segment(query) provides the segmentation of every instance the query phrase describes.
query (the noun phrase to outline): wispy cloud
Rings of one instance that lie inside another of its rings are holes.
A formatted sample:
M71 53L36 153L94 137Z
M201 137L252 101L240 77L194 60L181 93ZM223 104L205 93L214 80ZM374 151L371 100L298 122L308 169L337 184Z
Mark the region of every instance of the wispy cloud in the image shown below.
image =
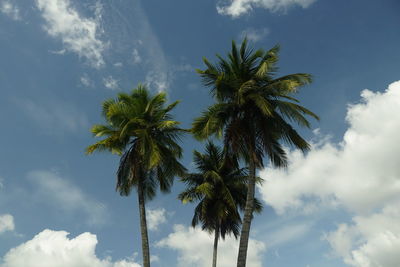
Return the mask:
M59 38L63 43L66 50L76 53L81 57L86 58L92 66L99 68L105 64L102 54L106 46L98 37L100 33L97 18L87 18L81 17L77 11L72 7L69 0L36 0L37 6L46 22L44 29L49 35L55 38Z
M23 100L16 100L17 105L24 111L25 115L38 125L44 132L45 134L52 135L62 135L66 133L76 133L84 129L88 129L89 127L87 116L82 112L72 105L67 104L54 101L45 103L38 103L28 99Z
M312 223L304 223L296 222L296 223L285 225L284 226L279 228L275 228L273 232L268 232L266 235L267 245L268 247L279 246L286 243L299 239L303 237L310 231L312 227Z
M0 234L1 234L7 231L12 231L15 229L14 220L13 216L9 214L0 214Z
M103 83L106 88L113 90L115 90L119 89L118 80L115 79L111 76L107 76L109 77L103 78Z
M92 225L105 223L108 218L105 205L95 200L82 191L82 190L66 178L61 176L55 172L44 170L39 170L37 171L31 171L27 176L28 180L34 185L34 195L37 201L41 201L58 209L74 214L78 214L82 213L86 218L86 222Z
M140 55L138 50L135 48L132 53L132 60L134 64L138 64L142 62L142 59Z
M164 91L165 91L169 88L170 84L171 75L166 72L154 70L152 70L147 73L145 80L145 82L150 88L154 89L159 92Z
M242 40L245 38L246 38L250 41L255 42L257 42L263 39L270 33L269 29L265 28L258 29L252 28L247 28L240 33L239 39Z
M105 35L112 41L111 47L108 51L107 58L110 57L110 61L114 62L116 67L124 66L125 70L131 68L145 78L141 81L148 85L152 90L157 91L167 90L171 84L170 69L164 51L150 23L148 18L139 1L134 1L130 0L128 5L124 2L116 2L104 3L102 21ZM115 72L113 73L114 79L119 79L121 84L127 84L126 79L133 79L131 74L120 78ZM135 82L137 82L137 77L134 78ZM133 80L129 80L130 85Z
M0 12L10 17L11 19L16 20L20 20L21 18L19 9L17 5L9 0L0 0Z
M69 233L64 231L56 231L45 229L30 240L16 247L9 250L2 259L1 267L17 267L21 266L28 267L36 267L40 263L46 263L42 266L63 267L90 267L94 266L99 267L139 267L141 266L132 259L114 261L110 258L102 259L98 258L95 252L98 241L96 235L87 232L79 235L74 238L68 238Z
M234 18L236 18L240 16L248 13L255 8L262 8L267 9L273 12L286 9L289 7L297 5L303 7L301 8L306 8L317 0L223 0L217 6L217 10L219 14L228 15Z
M80 80L81 84L86 87L94 87L94 83L87 73L85 73L81 76Z

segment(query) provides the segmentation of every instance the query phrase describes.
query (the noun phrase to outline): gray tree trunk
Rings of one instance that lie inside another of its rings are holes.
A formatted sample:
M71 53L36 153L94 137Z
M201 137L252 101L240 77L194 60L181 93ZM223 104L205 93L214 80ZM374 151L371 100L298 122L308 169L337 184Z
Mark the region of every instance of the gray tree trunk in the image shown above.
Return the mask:
M249 179L247 195L243 221L240 238L239 249L237 263L237 267L245 267L246 263L248 244L249 237L252 218L254 202L255 190L255 180L256 169L254 160L251 156L249 164Z
M142 247L143 267L150 267L150 257L149 246L148 235L146 218L145 203L143 188L142 181L139 181L138 188L138 200L139 204L140 220Z
M217 252L219 236L219 225L217 222L216 227L215 231L214 229L215 234L214 239L213 256L213 260L212 267L216 267L217 261Z

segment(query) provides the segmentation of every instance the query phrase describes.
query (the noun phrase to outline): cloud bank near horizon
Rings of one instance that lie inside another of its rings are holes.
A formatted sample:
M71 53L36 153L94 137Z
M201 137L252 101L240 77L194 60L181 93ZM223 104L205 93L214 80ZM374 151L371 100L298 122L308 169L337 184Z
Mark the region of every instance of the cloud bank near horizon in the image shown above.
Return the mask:
M346 118L349 126L340 143L333 143L329 137L317 134L318 141L313 143L313 147L309 153L304 155L297 151L289 151L289 167L285 170L266 168L260 172L260 176L265 179L265 183L259 187L263 200L274 208L278 214L284 214L292 211L310 213L320 208L343 208L353 215L352 222L340 224L336 231L327 234L325 238L331 245L336 255L341 256L346 264L359 267L365 266L376 267L380 266L391 267L399 266L400 260L398 249L400 242L400 229L395 222L400 220L400 165L398 160L400 153L400 144L397 140L400 129L400 114L398 110L400 103L400 80L389 85L385 92L374 92L367 90L361 91L361 99L359 103L349 105Z
M95 251L98 241L96 235L87 232L79 235L74 238L68 238L69 233L64 231L56 231L45 229L30 240L16 247L9 250L2 259L1 267L35 267L39 266L46 267L140 267L140 265L131 259L127 259L118 261L113 261L109 256L105 259L100 259L96 256Z

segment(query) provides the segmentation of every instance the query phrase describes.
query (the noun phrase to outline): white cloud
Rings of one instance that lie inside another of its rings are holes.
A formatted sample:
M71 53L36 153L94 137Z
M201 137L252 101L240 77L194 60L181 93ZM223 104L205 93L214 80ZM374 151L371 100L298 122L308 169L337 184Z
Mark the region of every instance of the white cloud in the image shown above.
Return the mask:
M227 15L231 16L235 18L250 12L254 8L263 8L268 9L273 12L286 9L291 6L298 5L302 7L302 8L306 8L317 0L225 0L223 5L217 5L217 10L219 14Z
M342 256L346 263L359 267L400 266L400 259L398 251L400 239L400 229L397 225L400 218L400 165L398 161L400 150L400 143L396 141L400 130L400 114L398 110L400 103L400 81L391 84L385 92L373 92L367 89L361 92L362 102L348 106L346 121L350 124L341 142L337 144L331 142L329 138L319 136L319 142L314 142L312 149L306 156L297 151L289 151L289 167L285 170L281 170L268 168L260 172L260 176L266 180L264 184L259 187L263 200L270 205L279 213L289 212L294 210L311 211L320 207L342 207L355 214L352 225L341 224L336 231L329 234L327 239L338 255Z
M8 0L1 0L0 3L0 11L14 20L19 20L21 19L19 9L15 4Z
M46 22L45 29L50 36L61 39L66 49L75 53L82 57L86 58L92 66L98 68L105 64L102 54L105 48L105 44L100 40L98 39L99 31L99 27L96 19L82 18L72 6L69 0L36 0L37 6Z
M116 90L119 89L118 80L115 79L111 76L106 77L108 78L103 78L103 83L105 87L112 90Z
M187 72L194 71L195 68L189 64L185 63L177 65L171 66L170 65L169 70L159 67L155 67L154 70L148 71L147 76L146 74L145 82L150 88L154 89L159 92L165 91L169 89L170 86L173 82L174 81L177 74Z
M66 49L62 49L60 50L50 50L49 52L56 55L63 55L68 51Z
M0 234L1 234L7 231L12 231L15 229L14 220L13 216L9 214L0 214Z
M85 86L86 87L94 87L94 83L86 73L80 78L80 80L81 84Z
M336 231L327 234L326 239L330 244L336 254L344 259L344 262L352 266L361 267L396 267L400 265L400 255L399 251L400 245L400 207L399 209L400 201L394 205L386 206L381 212L365 216L354 216L352 224L341 224Z
M166 91L170 84L171 75L168 75L167 72L160 72L152 70L148 72L145 78L145 82L149 87L154 89L158 92Z
M47 134L51 135L58 134L62 135L66 133L76 133L84 129L88 129L89 127L87 116L75 107L64 103L57 102L37 103L29 99L24 100L17 100L17 104L25 113L30 119L41 127L45 132Z
M133 61L134 64L138 64L142 62L142 59L140 55L139 54L138 50L135 48L132 53Z
M248 40L253 42L257 42L265 38L269 33L270 32L269 29L265 28L259 29L249 28L241 32L240 36L240 40L243 40L246 36Z
M98 242L96 235L89 233L84 233L72 239L67 238L69 233L62 231L54 231L46 229L37 235L32 239L8 251L3 258L3 262L0 266L5 267L65 267L140 267L140 265L132 260L123 260L113 262L111 258L99 259L95 253L95 249Z
M326 139L322 139L321 143L316 143L311 151L305 156L296 150L289 153L290 164L287 170L272 169L268 168L262 171L261 175L266 181L260 188L264 200L281 213L290 208L308 207L305 198L313 197L324 203L330 202L342 204L353 211L364 212L381 207L383 203L400 198L400 164L398 164L398 156L400 152L400 143L396 142L400 128L400 113L396 111L400 105L400 81L390 85L384 93L374 93L365 89L361 94L362 99L360 103L349 106L346 119L349 125L341 143L335 144Z
M160 262L160 258L156 255L150 255L150 261L151 263Z
M157 209L147 209L146 212L146 220L147 218L148 229L153 231L157 230L159 225L164 223L167 221L166 216L166 211L164 208L161 208Z
M265 236L266 243L268 248L276 246L280 246L289 242L295 240L302 238L307 233L311 230L313 224L309 223L302 223L296 222L296 224L294 224L286 225L278 229L274 228L274 230L267 233Z
M29 172L27 177L35 186L35 195L37 200L51 205L60 210L75 214L83 214L88 224L103 224L107 219L107 210L105 205L93 199L82 191L82 190L65 178L54 172L42 170Z
M172 66L172 71L176 73L179 72L194 72L195 69L197 69L193 66L187 63L183 63L178 65Z
M174 225L174 232L170 234L165 238L158 242L155 246L173 249L178 252L178 267L184 267L190 266L197 267L207 267L211 265L212 258L213 236L203 231L199 228L186 227L182 225ZM223 267L230 267L236 265L236 261L239 241L234 239L234 237L227 236L225 241L220 240L218 247L218 266ZM247 265L253 267L262 267L261 254L265 249L264 243L250 238L247 259Z
M104 4L104 10L108 12L104 14L104 21L109 22L104 25L106 33L109 34L112 41L112 49L109 50L112 55L112 62L117 63L116 67L124 66L137 68L145 73L145 82L153 91L160 91L167 90L171 83L172 79L170 69L170 65L167 60L165 54L156 34L154 32L147 16L141 5L141 1L131 1L128 6L123 2L106 2Z

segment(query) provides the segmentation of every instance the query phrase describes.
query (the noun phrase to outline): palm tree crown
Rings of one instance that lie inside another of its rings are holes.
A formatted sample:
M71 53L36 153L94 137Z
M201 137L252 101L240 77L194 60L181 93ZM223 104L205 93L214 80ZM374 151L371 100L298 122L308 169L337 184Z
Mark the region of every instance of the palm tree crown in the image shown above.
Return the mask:
M102 114L108 125L94 125L91 130L95 137L105 137L105 138L88 147L86 152L89 154L97 150L107 150L121 156L120 164L117 173L117 189L121 195L129 195L132 188L137 186L140 179L144 182L146 197L150 199L154 196L157 184L162 192L168 192L172 184L175 175L183 175L185 168L177 161L182 155L182 150L177 142L184 131L178 127L179 122L173 120L169 112L180 102L177 101L165 107L166 93L160 93L154 96L149 95L147 88L143 85L139 85L131 94L119 93L117 99L109 99L103 102L103 110Z
M117 176L116 190L122 195L129 195L133 187L137 188L139 208L142 241L143 267L150 267L150 257L146 218L145 205L146 200L151 200L155 196L158 186L162 192L168 192L172 185L175 174L181 176L185 173L185 168L177 161L182 155L182 149L177 143L183 130L178 127L179 122L175 121L169 113L179 102L175 102L165 107L166 99L166 93L161 93L151 96L145 86L140 85L130 93L132 94L119 93L116 99L110 99L103 102L103 110L102 114L106 121L107 125L94 125L91 130L95 137L105 137L103 139L90 146L86 150L88 154L98 151L108 151L121 155Z
M244 210L246 201L247 187L247 174L245 169L240 168L235 160L227 157L223 150L209 141L206 145L204 154L194 150L194 162L198 171L197 173L189 173L182 178L182 181L186 183L187 187L178 197L182 202L198 202L194 212L192 223L193 227L201 223L203 231L214 232L214 245L213 266L216 266L217 243L219 238L225 239L226 234L232 234L237 238L240 232L240 228L241 220L239 210ZM262 209L262 204L255 198L255 210L259 213Z
M198 171L197 173L190 173L184 176L182 180L187 186L186 190L179 194L178 198L185 203L190 202L199 202L195 209L194 216L191 223L193 227L201 223L203 230L214 232L216 224L220 224L220 236L224 239L226 234L232 233L236 238L239 234L239 227L241 222L239 210L244 210L246 198L247 184L247 176L245 168L239 168L238 164L232 160L227 158L223 150L210 142L207 142L204 154L194 150L194 162ZM257 207L256 211L260 212L262 209L261 203L257 200Z
M279 45L267 51L261 49L254 51L246 47L248 41L244 40L239 50L232 41L232 49L227 60L217 55L219 62L215 65L204 59L207 69L198 71L202 78L204 85L211 87L211 92L218 103L211 106L198 118L193 122L193 132L196 138L201 139L207 138L211 135L223 136L227 147L233 152L240 155L248 161L250 157L255 161L257 167L262 167L264 154L266 154L275 166L286 166L286 154L279 142L281 140L304 151L309 150L309 145L294 129L289 122L293 122L309 128L310 124L304 115L308 115L318 119L317 115L299 105L299 101L292 96L299 88L311 82L311 75L303 73L298 73L276 78Z
M310 124L306 117L307 115L319 119L313 112L301 106L293 94L297 92L298 88L311 82L311 75L304 73L298 73L276 78L279 45L267 51L261 49L254 51L248 48L246 38L239 49L233 41L231 51L226 59L218 55L218 64L212 64L207 59L203 59L207 69L198 71L203 80L204 85L211 88L211 93L217 102L203 112L201 116L194 121L192 131L195 137L201 140L213 135L224 138L224 143L228 153L241 158L248 164L249 172L249 179L246 204L241 234L237 267L244 267L246 263L247 248L254 202L256 169L264 166L263 161L265 154L274 166L283 167L287 165L286 153L280 141L304 151L309 150L309 145L297 132L290 123L294 123L309 128Z

